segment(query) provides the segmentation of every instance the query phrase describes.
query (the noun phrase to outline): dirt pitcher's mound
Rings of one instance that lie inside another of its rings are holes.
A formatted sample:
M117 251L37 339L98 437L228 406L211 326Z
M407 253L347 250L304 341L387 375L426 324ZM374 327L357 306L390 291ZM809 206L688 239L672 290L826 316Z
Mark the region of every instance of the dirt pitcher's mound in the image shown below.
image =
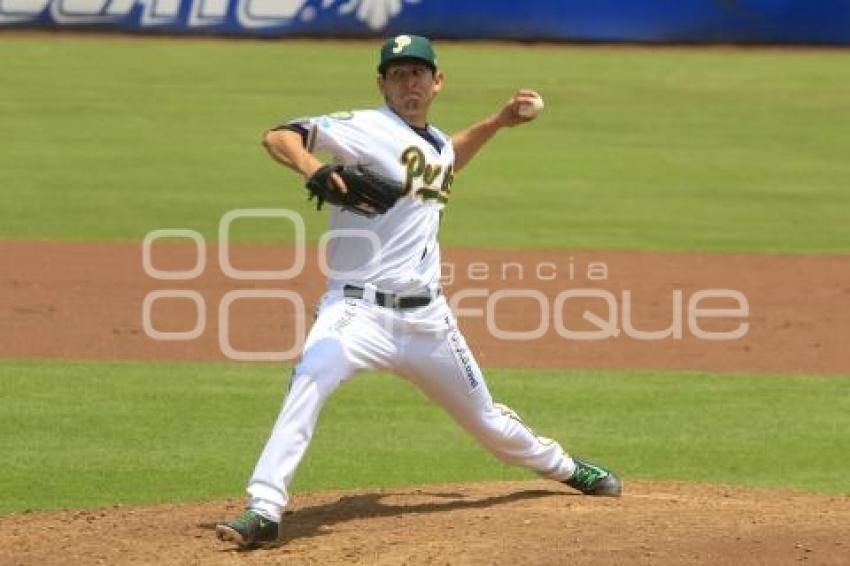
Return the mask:
M850 496L831 496L665 482L628 481L626 494L620 499L588 498L556 483L541 481L450 485L307 495L299 498L286 514L280 546L245 553L215 539L212 526L219 519L240 513L240 501L30 514L0 518L0 561L4 564L239 564L511 564L787 564L805 562L812 564L850 564Z

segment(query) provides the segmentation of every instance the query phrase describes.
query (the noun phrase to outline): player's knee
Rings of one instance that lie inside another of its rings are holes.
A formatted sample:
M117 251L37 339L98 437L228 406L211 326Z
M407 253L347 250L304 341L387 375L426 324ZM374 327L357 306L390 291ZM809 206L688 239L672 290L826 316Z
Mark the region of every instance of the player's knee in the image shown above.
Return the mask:
M499 439L504 439L505 437L514 436L516 431L527 428L518 414L507 406L500 403L494 403L481 413L482 427L492 436Z
M510 458L513 452L522 448L533 434L523 422L516 412L504 405L495 403L481 412L475 434L480 442L502 459Z

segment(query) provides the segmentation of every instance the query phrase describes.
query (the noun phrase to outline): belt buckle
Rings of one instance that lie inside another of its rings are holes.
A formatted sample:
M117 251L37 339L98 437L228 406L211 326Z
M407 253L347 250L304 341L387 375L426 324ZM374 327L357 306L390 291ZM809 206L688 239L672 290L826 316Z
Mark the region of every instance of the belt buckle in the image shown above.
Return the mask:
M373 284L368 282L364 284L362 297L366 302L370 302L374 304L380 304L378 300L378 294L377 287Z
M432 302L435 298L441 294L441 289L438 287L435 291L429 288L425 294L409 295L401 295L391 292L379 291L375 285L367 282L362 288L354 285L345 285L345 295L356 298L362 298L363 300L384 308L398 309L415 307L404 307L402 303L409 299L423 303L414 306L426 306Z

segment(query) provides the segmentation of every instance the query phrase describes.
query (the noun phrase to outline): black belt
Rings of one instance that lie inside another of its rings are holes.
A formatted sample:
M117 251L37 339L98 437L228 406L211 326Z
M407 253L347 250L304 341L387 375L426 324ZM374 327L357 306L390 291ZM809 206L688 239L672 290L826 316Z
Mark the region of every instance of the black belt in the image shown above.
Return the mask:
M438 288L434 298L430 295L398 295L393 293L377 291L375 293L375 304L387 308L405 309L421 307L429 305L441 292ZM351 298L363 298L365 291L363 288L346 284L344 288L344 296Z

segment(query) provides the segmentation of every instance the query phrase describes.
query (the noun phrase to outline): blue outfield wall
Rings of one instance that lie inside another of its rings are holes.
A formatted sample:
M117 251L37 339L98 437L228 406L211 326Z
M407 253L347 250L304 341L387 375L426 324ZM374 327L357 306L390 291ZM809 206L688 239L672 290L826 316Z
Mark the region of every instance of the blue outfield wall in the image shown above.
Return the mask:
M133 32L173 33L200 33L259 36L314 36L361 37L388 36L400 33L416 33L438 38L481 39L509 39L533 41L566 41L740 43L777 44L850 44L850 0L0 0L0 27L109 29Z

